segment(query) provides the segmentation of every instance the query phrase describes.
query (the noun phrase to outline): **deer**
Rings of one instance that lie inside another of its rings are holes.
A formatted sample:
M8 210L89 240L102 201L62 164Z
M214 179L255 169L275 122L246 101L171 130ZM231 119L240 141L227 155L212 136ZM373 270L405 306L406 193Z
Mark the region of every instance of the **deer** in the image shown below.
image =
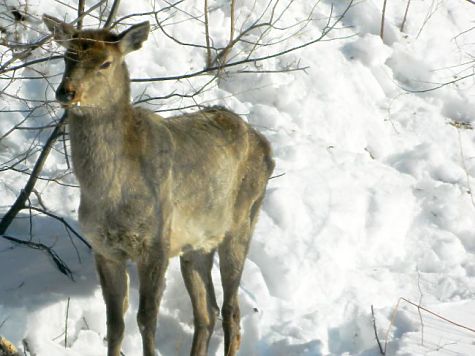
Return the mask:
M238 291L251 237L274 165L269 141L238 115L222 107L208 107L196 112L165 118L147 109L133 106L131 102L130 78L125 60L127 54L141 48L150 31L150 22L137 23L119 34L107 29L80 29L44 13L43 21L57 43L64 48L64 74L55 94L57 100L65 110L69 130L73 168L80 187L79 224L82 232L90 242L106 308L107 356L119 356L125 331L124 315L128 307L129 279L126 265L130 260L137 265L139 302L137 321L142 338L143 356L155 356L155 338L159 307L165 284L165 272L172 257L179 256L182 275L192 304L194 327L191 355L207 355L209 342L220 311L216 299L211 273L216 250L218 254L223 296L221 311L225 356L236 356L241 342Z

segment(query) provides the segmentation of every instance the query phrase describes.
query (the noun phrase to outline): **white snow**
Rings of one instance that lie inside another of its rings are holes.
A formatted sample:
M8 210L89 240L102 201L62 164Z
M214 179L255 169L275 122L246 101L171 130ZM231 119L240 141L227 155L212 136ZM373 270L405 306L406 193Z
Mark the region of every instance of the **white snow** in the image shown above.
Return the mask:
M406 1L387 2L384 40L379 37L383 1L358 1L325 40L280 57L242 67L251 73L228 73L193 99L172 98L143 104L157 111L195 104L223 105L237 112L271 140L277 165L255 231L240 289L242 341L240 356L352 355L379 356L370 310L373 304L378 334L384 348L388 329L387 355L475 355L475 204L471 192L475 184L475 136L471 127L475 121L475 83L473 74L475 50L474 5L464 0L411 1L404 32L400 32ZM47 254L0 239L0 334L21 348L25 339L32 355L100 356L105 354L105 309L91 254L73 235L70 239L60 223L40 215L33 217L32 240L51 246L73 271L74 282L59 272ZM157 352L164 356L189 354L193 332L192 309L181 278L178 260L173 259L167 275L167 288L161 305L157 336ZM127 58L132 78L171 76L198 71L206 64L204 49L178 45L156 29L142 49ZM319 37L329 17L343 13L349 1L321 0L304 29L287 41L279 31L264 39L275 44L257 49L253 57L265 56ZM0 97L2 110L25 109L25 104L4 94L14 94L28 99L53 100L63 67L60 60L34 67L53 76L48 80L23 80L12 83ZM77 228L78 188L39 181L37 187L47 207ZM47 31L39 19L43 12L72 21L76 12L56 1L28 1L28 11L34 16L26 28L19 24L17 40L32 41ZM204 43L204 27L200 21L181 21L189 15L176 9L158 13L168 33L187 43ZM1 168L21 153L44 142L50 131L16 130L0 141ZM175 92L191 93L211 79L203 76L187 80L132 84L133 100ZM128 356L141 354L141 339L135 319L138 301L136 272L131 264L131 293L123 351ZM210 33L216 46L227 44L230 19L229 1L210 0ZM2 169L0 185L0 213L5 213L25 184L27 175ZM275 13L290 5L278 24L283 27L306 20L315 3L308 1L281 1ZM248 27L264 9L266 2L241 0L236 1L237 30ZM33 127L47 124L62 113L53 103L36 111L23 125ZM62 154L54 151L44 167L43 176L56 177L68 171ZM8 231L8 235L29 239L30 227L28 211L23 211ZM118 16L151 10L149 0L122 1ZM0 137L25 118L26 113L4 112L0 121ZM211 341L210 355L223 354L223 333L218 322ZM201 2L184 1L178 7L188 13L202 14ZM298 63L306 70L281 73L254 73L258 70L278 70ZM251 46L240 42L229 57L237 61ZM405 298L472 331L443 320L400 299ZM130 24L154 19L145 15L126 20ZM29 158L16 168L31 168L35 158ZM212 274L221 300L218 268ZM74 186L74 176L68 175L61 180ZM47 44L44 49L62 51L55 44ZM95 18L87 17L85 24L97 26ZM168 6L166 1L155 1L157 9ZM25 70L17 75L37 75L34 70ZM6 4L18 6L17 1L9 0ZM258 31L249 38L259 40ZM68 328L65 348L65 322ZM33 53L40 57L44 50Z

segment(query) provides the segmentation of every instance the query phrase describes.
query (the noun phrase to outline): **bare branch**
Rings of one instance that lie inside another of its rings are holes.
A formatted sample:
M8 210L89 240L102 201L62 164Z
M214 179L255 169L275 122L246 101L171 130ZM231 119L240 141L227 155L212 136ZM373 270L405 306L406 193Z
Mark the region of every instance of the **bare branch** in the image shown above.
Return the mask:
M211 52L210 41L209 28L208 7L208 0L204 0L204 4L205 28L205 36L207 52L206 63L206 68L210 68L211 66Z
M27 201L35 185L39 175L56 139L58 138L63 129L67 115L63 115L59 122L46 142L37 161L29 179L27 183L15 202L4 216L0 222L0 234L4 234L20 210L24 209L26 201Z
M113 23L114 18L115 18L120 4L120 0L114 0L108 17L103 27L106 28L110 28Z
M65 333L64 342L64 348L67 348L68 340L68 325L69 311L70 301L70 297L68 297L67 302L66 312L65 321L65 330L64 335Z
M83 18L82 14L84 13L85 1L86 0L79 0L78 9L78 19L79 19L77 23L77 27L78 29L82 29L83 23Z
M385 18L385 14L386 10L387 0L384 0L383 4L382 15L381 23L380 36L383 41L384 39L384 32Z
M49 34L35 42L31 44L28 48L21 52L14 54L10 60L6 61L0 68L0 74L6 72L8 67L13 63L18 60L22 60L30 56L33 50L42 46L46 43L52 38L52 34ZM81 16L72 21L71 24L75 24L80 21L83 17L91 12L101 5L101 4L107 0L102 0L91 7L86 11L83 12Z
M5 235L0 235L5 239L9 241L35 249L41 250L47 253L52 259L59 271L74 281L74 279L72 271L53 249L41 243L30 241L26 241L13 237Z
M163 32L163 26L161 26L161 21L158 20L158 14L165 11L169 10L175 7L179 4L185 1L186 0L180 0L168 6L155 11L156 10L152 11L140 13L135 13L124 16L115 21L109 28L113 28L119 24L124 22L124 20L131 19L129 18L148 16L154 15L158 25ZM168 38L169 37L173 39L173 37L167 34L166 34Z
M400 88L409 93L423 93L433 91L449 85L453 84L471 77L475 76L475 73L470 73L470 74L457 78L451 81L446 82L428 89L416 90L415 90L402 87Z
M211 56L211 51L210 53L211 48L210 45L202 45L184 42L169 34L164 28L162 24L158 18L158 13L154 12L156 23L158 27L162 32L164 35L180 45L206 49L209 53L210 58Z
M183 75L164 77L140 78L131 79L131 82L145 82L164 81L185 79L209 73L214 71L249 63L255 63L284 55L301 49L309 46L323 40L341 21L349 10L353 5L354 0L351 0L349 4L345 9L343 13L337 17L337 18L332 24L328 24L319 37L296 46L289 48L285 50L261 57L249 58L233 62L227 63L223 65L217 65L203 69L198 71Z
M408 12L410 6L411 0L407 0L407 3L403 19L400 29L401 32L404 32L404 29L407 18Z
M376 325L376 321L374 312L374 308L372 304L371 306L372 322L375 335L376 340L380 351L381 355L385 355L385 352L382 347L378 334Z
M64 55L53 55L43 58L41 58L29 61L17 66L8 68L4 66L3 65L0 69L0 74L2 74L13 71L14 72L20 69L24 68L29 67L32 65L40 63L47 62L51 60L62 59Z
M222 60L221 64L225 64L227 60L228 55L231 50L233 46L232 43L234 42L235 24L235 0L231 0L230 7L230 28L229 43L223 51L222 54Z
M403 297L400 297L393 310L390 323L386 332L386 335L384 347L384 354L386 353L389 340L389 334L391 327L392 327L399 308L400 302L403 301L417 308L420 313L420 309L421 310L426 312L450 324L468 331L475 333L475 329L462 324L451 320L422 306L411 301Z
M36 207L30 206L28 206L28 209L30 209L34 211L39 212L43 214L53 218L59 221L70 231L82 242L90 249L92 248L90 244L69 224L65 219L54 214L45 209L41 209Z

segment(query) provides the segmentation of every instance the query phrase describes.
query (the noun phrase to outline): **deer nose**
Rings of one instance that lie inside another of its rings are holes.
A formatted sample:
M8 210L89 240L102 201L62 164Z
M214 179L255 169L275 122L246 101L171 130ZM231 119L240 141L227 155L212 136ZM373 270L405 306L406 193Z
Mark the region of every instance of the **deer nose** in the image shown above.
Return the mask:
M62 84L61 84L59 88L57 89L56 94L56 98L59 102L64 103L68 103L72 102L75 98L76 94L76 91L70 86L66 86Z

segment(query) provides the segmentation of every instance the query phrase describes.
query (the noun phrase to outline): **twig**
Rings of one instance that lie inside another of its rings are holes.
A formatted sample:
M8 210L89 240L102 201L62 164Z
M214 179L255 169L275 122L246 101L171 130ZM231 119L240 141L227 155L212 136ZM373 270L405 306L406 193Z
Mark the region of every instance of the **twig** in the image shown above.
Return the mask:
M470 181L470 175L467 168L466 163L465 155L462 143L462 139L460 126L455 126L457 130L459 147L460 156L462 167L465 173L468 192L470 196L472 205L475 209L475 205L474 196Z
M384 346L383 353L386 354L388 342L389 340L389 335L392 325L394 325L394 322L398 311L401 298L399 298L393 310L391 317L390 322L387 329L385 337L385 341Z
M116 26L120 23L127 19L134 17L140 17L149 15L153 15L157 18L158 13L162 12L167 11L175 7L179 4L186 0L178 0L178 1L160 9L159 10L140 13L135 13L127 15L124 16L118 19L112 24L110 28L112 28Z
M430 314L440 319L449 323L450 324L468 331L475 333L475 329L474 329L453 321L432 311L413 302L405 298L399 298L409 304Z
M70 301L70 297L68 297L67 302L66 312L65 323L65 329L64 344L64 348L67 348L68 334L68 323L69 311Z
M23 348L24 352L24 356L32 355L30 348L30 346L28 341L25 337L22 341Z
M31 44L28 48L21 52L17 53L9 60L0 67L0 73L6 72L9 66L14 62L18 60L22 60L26 58L31 55L31 54L35 49L40 47L46 43L52 38L52 34L50 34ZM92 6L87 10L83 12L81 16L72 21L70 24L74 24L80 21L83 17L91 12L102 4L105 0L101 0L96 4Z
M90 244L67 222L64 218L56 215L46 210L31 206L28 206L28 208L34 211L36 211L55 219L61 222L66 228L66 229L70 231L82 242L90 249L92 248Z
M384 349L384 353L386 353L390 330L394 322L399 306L400 302L403 301L415 307L419 310L424 311L450 324L468 331L475 333L475 329L474 329L453 321L424 307L409 300L403 297L400 297L393 311L392 315L391 320L386 333L386 337Z
M77 23L77 27L79 30L82 29L83 23L83 16L85 4L85 0L79 0L78 9L78 19L79 19Z
M32 354L31 352L29 343L27 339L25 337L22 341L24 352L24 356L27 356Z
M408 0L407 3L403 19L400 29L401 32L404 32L404 29L407 17L408 11L410 6L411 0Z
M286 172L283 173L269 177L269 180L279 178L286 175Z
M44 146L28 180L25 186L14 203L0 221L0 235L4 234L20 210L24 209L26 201L27 201L34 187L45 162L56 140L62 131L66 118L66 114L63 114Z
M385 16L387 1L388 0L384 0L383 4L382 15L381 23L380 36L383 41L384 39L384 32Z
M4 235L0 235L4 238L9 241L19 244L27 246L31 248L41 250L46 252L52 259L59 271L74 281L74 278L71 270L66 264L53 249L41 243L30 241L25 241L10 236Z
M131 79L131 82L147 82L164 81L185 79L197 76L211 72L248 63L255 63L284 55L301 49L307 47L320 41L328 35L344 17L353 5L354 0L351 0L350 2L342 14L330 25L325 29L319 37L296 46L289 48L285 50L261 57L249 58L233 62L227 63L223 65L216 65L211 67L207 67L201 70L184 75L164 77L138 78Z
M207 51L206 64L206 68L210 68L211 66L211 49L209 31L209 26L208 5L208 0L204 0L204 4L205 30L205 38Z
M198 48L203 48L210 52L211 48L209 44L207 45L203 45L192 43L188 43L181 40L173 36L167 32L158 17L158 12L153 12L156 22L157 25L164 35L175 42L183 46L188 46ZM175 5L183 1L184 0L181 0L174 4ZM211 53L209 53L209 56L211 56Z
M88 324L87 320L85 316L83 316L82 319L85 325L86 329L86 330L90 330L90 328Z
M424 93L436 90L449 85L454 84L460 81L462 81L468 78L475 76L475 73L471 73L469 74L458 78L448 82L442 83L434 87L428 89L414 90L410 89L400 86L401 89L409 93Z
M374 311L373 305L371 305L372 322L375 335L376 340L380 351L381 355L385 355L385 352L382 347L378 334L376 325L376 321Z
M228 55L231 50L233 46L235 29L235 1L237 0L231 0L230 7L230 30L229 43L223 51L222 59L221 64L225 64L227 60Z
M417 270L418 276L417 284L420 295L420 297L418 303L418 313L421 326L421 344L423 347L424 343L424 327L425 327L420 306L422 303L423 298L423 294L420 282L421 276L419 270Z
M120 5L120 0L114 0L108 17L103 27L106 28L110 28L117 13L119 5Z
M433 0L431 6L429 7L431 7L428 13L427 13L422 25L416 37L417 40L420 36L423 30L429 21L438 9L439 7L439 3L435 4L435 0Z
M43 58L41 58L22 63L16 66L7 68L1 67L5 69L0 69L0 74L2 74L13 71L14 72L20 69L31 66L32 65L40 63L63 58L63 55L54 55Z
M8 316L3 320L2 321L0 324L0 329L4 326L7 321L8 321L9 317Z

